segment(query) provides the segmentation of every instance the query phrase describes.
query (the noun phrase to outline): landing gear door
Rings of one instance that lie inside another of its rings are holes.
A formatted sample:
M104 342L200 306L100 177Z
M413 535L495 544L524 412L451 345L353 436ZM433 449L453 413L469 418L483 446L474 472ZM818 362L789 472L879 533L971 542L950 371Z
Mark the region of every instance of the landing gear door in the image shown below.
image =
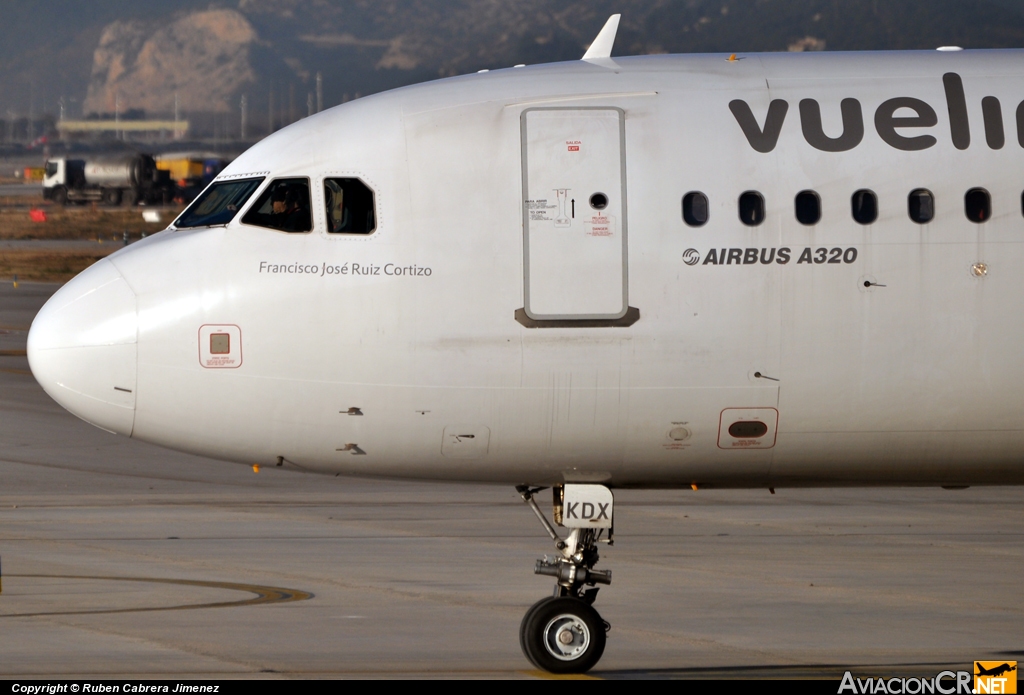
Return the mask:
M628 309L626 203L624 137L624 113L620 108L540 108L523 111L521 121L523 157L525 312L529 318L539 320L583 320L623 318Z

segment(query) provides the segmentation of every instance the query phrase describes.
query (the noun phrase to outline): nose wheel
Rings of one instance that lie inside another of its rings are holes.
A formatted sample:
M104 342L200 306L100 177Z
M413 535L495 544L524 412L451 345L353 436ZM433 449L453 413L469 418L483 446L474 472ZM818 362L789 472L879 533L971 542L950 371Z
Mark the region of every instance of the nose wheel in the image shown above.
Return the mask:
M520 627L520 643L526 657L537 668L556 674L583 673L592 668L599 660L604 652L606 641L606 624L592 607L580 599L564 597L556 598L548 597L535 604L526 613Z
M592 569L599 558L596 546L598 542L611 543L611 513L604 518L607 522L604 528L573 526L567 538L563 540L539 509L532 496L540 490L520 485L517 490L539 519L560 552L555 556L546 556L536 562L535 573L556 577L554 595L537 602L526 613L520 625L520 644L525 656L536 668L558 674L584 673L596 665L604 652L609 625L592 606L598 591L596 584L611 584L611 572ZM611 510L611 492L602 486L587 485L585 492L599 494L594 503L586 502L573 503L571 497L567 502L565 486L555 487L554 517L557 523L564 525L574 524L573 516L581 509Z

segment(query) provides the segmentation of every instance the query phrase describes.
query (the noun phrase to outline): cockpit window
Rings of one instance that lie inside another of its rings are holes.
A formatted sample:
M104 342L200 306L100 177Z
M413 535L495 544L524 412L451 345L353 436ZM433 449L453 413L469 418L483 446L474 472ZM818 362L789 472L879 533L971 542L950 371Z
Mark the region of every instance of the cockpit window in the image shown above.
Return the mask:
M309 182L307 178L288 178L274 180L242 219L242 223L292 233L304 233L312 230Z
M259 178L230 181L212 184L190 205L174 223L175 228L188 228L204 226L224 225L230 222L264 179Z
M332 178L325 180L324 187L327 217L327 229L328 233L349 234L370 234L376 230L374 192L360 180L356 178Z

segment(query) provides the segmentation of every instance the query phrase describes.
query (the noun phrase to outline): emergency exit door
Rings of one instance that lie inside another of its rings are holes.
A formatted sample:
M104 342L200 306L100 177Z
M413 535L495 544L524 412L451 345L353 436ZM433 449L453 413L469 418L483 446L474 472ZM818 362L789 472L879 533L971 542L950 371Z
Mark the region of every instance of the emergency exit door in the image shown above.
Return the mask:
M619 319L626 315L628 308L626 197L624 147L624 113L620 108L543 108L524 110L521 119L523 153L525 312L530 319L548 321Z

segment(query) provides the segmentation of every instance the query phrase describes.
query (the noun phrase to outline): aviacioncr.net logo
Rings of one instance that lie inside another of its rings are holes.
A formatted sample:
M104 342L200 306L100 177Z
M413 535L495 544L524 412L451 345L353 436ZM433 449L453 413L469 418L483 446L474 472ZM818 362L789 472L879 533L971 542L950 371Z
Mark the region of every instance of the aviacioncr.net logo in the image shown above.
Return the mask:
M945 670L930 678L882 677L854 678L849 670L845 672L837 694L849 693L856 695L972 695L974 691L971 682L971 672Z
M683 261L686 265L691 266L696 265L700 260L700 252L693 248L689 248L683 253L682 258Z

